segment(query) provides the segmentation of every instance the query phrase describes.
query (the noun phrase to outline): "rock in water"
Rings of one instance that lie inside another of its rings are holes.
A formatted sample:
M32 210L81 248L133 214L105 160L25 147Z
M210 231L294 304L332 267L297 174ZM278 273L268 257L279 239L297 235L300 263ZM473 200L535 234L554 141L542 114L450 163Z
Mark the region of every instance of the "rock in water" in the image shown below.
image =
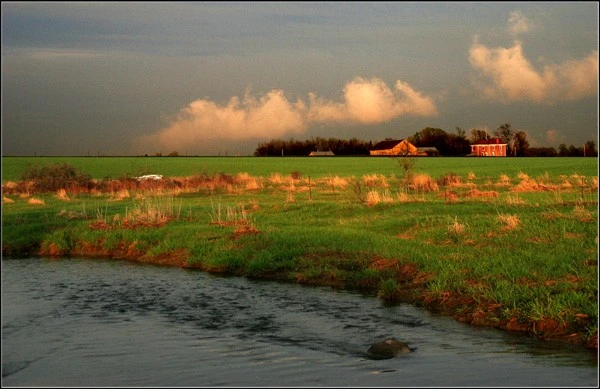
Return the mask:
M372 345L367 351L370 356L375 359L385 359L392 358L400 354L404 354L409 353L412 351L406 343L397 340L393 338L382 341Z

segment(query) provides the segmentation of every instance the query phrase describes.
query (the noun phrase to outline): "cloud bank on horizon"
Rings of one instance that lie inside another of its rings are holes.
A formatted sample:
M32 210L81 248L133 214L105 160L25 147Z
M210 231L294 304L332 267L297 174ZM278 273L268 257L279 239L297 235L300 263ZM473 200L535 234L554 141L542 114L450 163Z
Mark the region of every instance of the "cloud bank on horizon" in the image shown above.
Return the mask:
M314 93L309 93L308 104L303 100L290 101L283 90L272 90L259 98L255 97L248 88L242 101L236 96L231 97L227 104L222 105L206 99L195 100L181 110L174 121L156 133L139 137L136 146L139 150L156 149L176 150L209 142L229 140L265 139L301 135L313 123L347 123L378 124L404 115L433 116L438 113L433 98L416 91L408 84L399 80L395 83L395 90L390 89L382 80L376 78L368 79L358 77L345 85L342 101L333 101L318 96Z
M174 120L165 127L152 134L140 136L134 140L134 148L138 150L166 149L175 150L225 141L280 138L303 135L311 125L319 123L359 123L367 126L387 122L403 116L435 117L440 112L433 97L415 89L405 81L397 80L393 89L378 77L369 78L357 77L345 84L341 100L333 101L309 92L307 101L299 98L292 102L283 90L274 89L257 98L248 88L243 99L233 95L225 105L206 99L199 99L182 108ZM507 24L507 33L515 39L511 47L486 47L475 35L468 53L468 59L477 79L474 89L482 99L507 104L526 101L542 105L551 105L563 101L573 101L596 94L598 81L598 49L583 58L567 60L561 63L544 65L539 71L526 56L523 44L517 37L529 32L536 27L519 9L510 13ZM556 129L547 130L545 139L552 142L566 139ZM539 143L532 138L533 145Z

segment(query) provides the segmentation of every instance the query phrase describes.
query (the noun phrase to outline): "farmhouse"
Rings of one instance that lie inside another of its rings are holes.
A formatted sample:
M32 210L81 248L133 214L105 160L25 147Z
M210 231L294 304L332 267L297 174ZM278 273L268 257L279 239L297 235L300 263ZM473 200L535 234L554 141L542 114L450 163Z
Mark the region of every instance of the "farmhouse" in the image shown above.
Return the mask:
M507 144L502 142L501 138L491 138L487 140L480 140L475 143L471 145L471 155L476 156L506 157L507 148Z
M382 141L374 145L370 152L370 156L384 156L407 155L411 155L415 156L419 154L417 148L405 139L401 140L388 140Z
M334 156L335 154L331 151L314 151L310 152L309 156Z

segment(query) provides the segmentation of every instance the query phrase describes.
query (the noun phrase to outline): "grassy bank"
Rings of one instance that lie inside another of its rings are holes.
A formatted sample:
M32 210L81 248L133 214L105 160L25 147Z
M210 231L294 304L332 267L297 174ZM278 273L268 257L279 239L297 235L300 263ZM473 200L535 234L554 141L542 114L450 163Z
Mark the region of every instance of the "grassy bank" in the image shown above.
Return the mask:
M523 332L542 339L558 339L597 348L598 299L597 292L598 239L598 191L597 160L579 158L530 160L508 159L418 159L413 167L405 171L398 159L378 158L283 159L263 164L276 159L240 159L244 166L233 164L238 158L219 159L229 162L186 178L182 169L158 182L140 182L133 180L108 180L97 187L37 194L14 182L3 182L3 255L106 256L228 274L361 290L389 302L408 301L451 316L465 322ZM152 159L185 161L193 158L162 158ZM153 169L139 173L165 174ZM323 169L339 164L339 171Z

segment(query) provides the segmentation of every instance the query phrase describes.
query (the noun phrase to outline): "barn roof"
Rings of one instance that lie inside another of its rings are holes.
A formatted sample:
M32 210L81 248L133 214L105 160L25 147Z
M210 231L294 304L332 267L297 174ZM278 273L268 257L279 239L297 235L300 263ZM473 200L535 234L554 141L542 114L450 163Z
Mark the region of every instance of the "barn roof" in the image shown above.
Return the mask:
M370 150L386 150L394 148L396 146L404 140L405 139L400 139L402 140L387 140L379 142L373 146L374 147Z
M499 144L507 144L501 140L502 139L495 137L497 138L492 138L485 140L478 140L478 141L473 143L473 145L480 145Z

